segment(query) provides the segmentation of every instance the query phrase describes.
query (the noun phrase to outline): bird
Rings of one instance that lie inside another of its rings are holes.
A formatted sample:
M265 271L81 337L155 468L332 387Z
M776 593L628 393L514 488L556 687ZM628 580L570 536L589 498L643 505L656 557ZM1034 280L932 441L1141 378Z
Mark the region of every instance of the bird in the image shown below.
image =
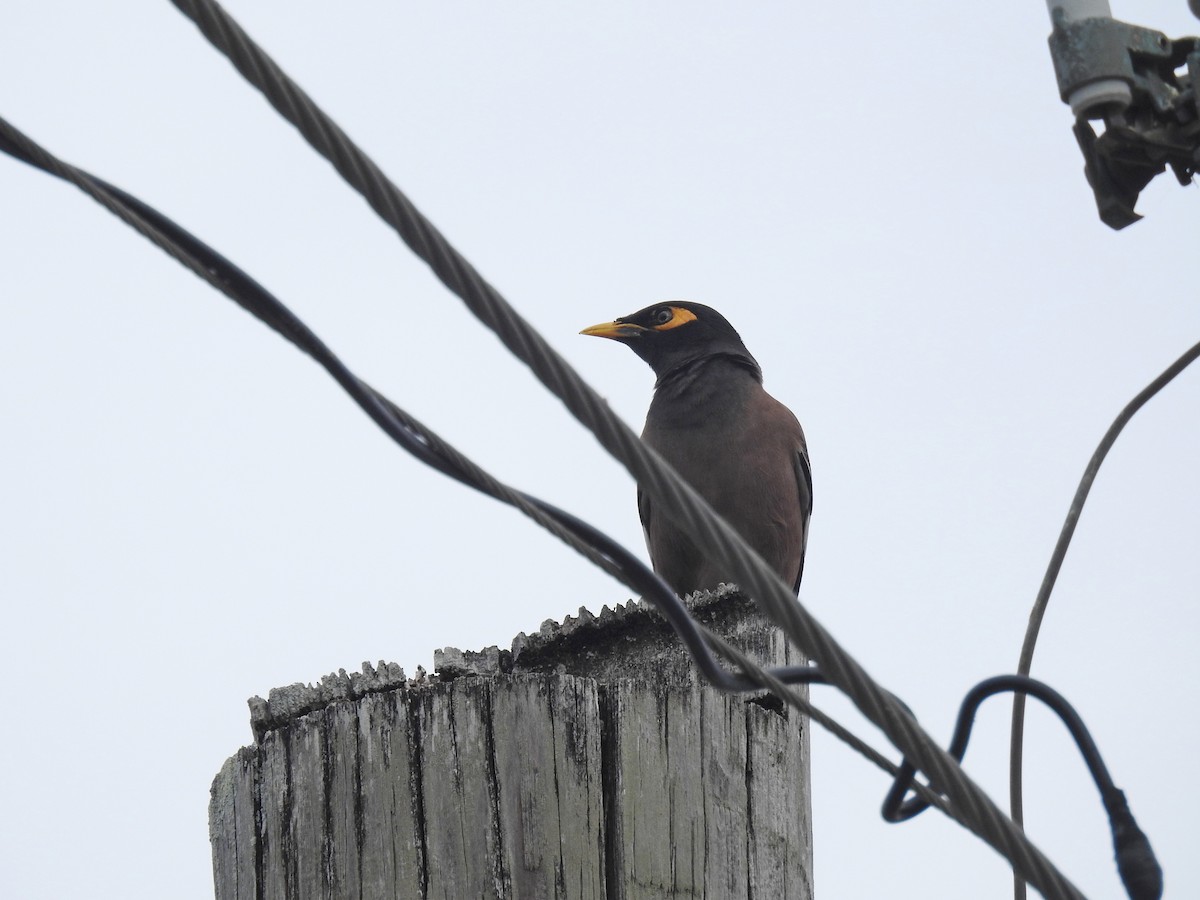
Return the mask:
M795 414L763 389L761 368L727 318L708 306L688 301L668 301L647 307L629 315L584 329L579 333L614 340L626 345L651 367L657 379L641 438L670 464L798 594L803 571L812 505L812 475L805 435ZM711 590L734 580L718 561L709 557L677 526L655 508L651 499L639 486L637 504L653 569L677 593L685 596L699 590Z

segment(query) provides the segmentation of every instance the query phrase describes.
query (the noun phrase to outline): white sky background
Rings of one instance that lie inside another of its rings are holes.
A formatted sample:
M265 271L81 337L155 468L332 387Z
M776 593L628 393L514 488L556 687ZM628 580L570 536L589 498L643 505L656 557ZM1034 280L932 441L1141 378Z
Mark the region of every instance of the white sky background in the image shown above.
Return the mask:
M628 350L575 332L664 298L689 297L724 311L765 368L767 388L797 411L810 439L817 501L802 599L875 676L905 699L935 736L948 737L961 695L979 679L1014 669L1030 606L1086 459L1120 407L1200 336L1196 290L1197 194L1160 175L1138 204L1147 219L1118 234L1099 223L1045 44L1050 25L1043 2L888 4L349 4L237 1L228 8L630 423L640 428L653 378ZM547 619L627 599L629 593L517 514L424 468L389 442L317 366L67 184L0 157L0 642L9 682L0 752L0 895L13 898L209 898L208 786L224 759L250 740L246 697L371 659L430 667L434 647L503 645ZM57 154L153 203L273 289L363 377L502 478L582 516L634 548L643 546L630 478L169 3L9 0L0 23L0 113ZM1136 417L1102 469L1051 604L1034 669L1076 703L1161 858L1169 897L1200 896L1195 758L1200 584L1200 370L1189 370ZM886 778L818 730L813 746L816 883L819 898L1008 898L1011 880L1001 857L935 812L900 827L879 820ZM1100 803L1063 728L1035 706L1027 744L1029 832L1090 897L1122 897ZM1008 700L984 707L967 759L970 770L1005 804ZM1177 37L1200 30L1183 0L1126 0L1113 14ZM883 746L882 739L826 688L813 697Z

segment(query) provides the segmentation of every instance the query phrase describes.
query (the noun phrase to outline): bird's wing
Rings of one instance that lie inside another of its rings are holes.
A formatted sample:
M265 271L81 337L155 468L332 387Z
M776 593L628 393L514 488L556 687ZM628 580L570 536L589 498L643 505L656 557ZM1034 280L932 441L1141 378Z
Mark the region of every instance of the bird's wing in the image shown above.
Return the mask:
M802 520L803 542L799 568L794 586L794 592L798 594L800 584L802 579L808 538L809 524L813 506L813 491L811 466L806 447L802 445L795 455L794 461Z
M651 545L650 534L651 510L650 499L639 485L637 491L637 505L640 521L642 525L647 546L651 559L651 564L657 573L658 569L657 562L654 557L654 549Z

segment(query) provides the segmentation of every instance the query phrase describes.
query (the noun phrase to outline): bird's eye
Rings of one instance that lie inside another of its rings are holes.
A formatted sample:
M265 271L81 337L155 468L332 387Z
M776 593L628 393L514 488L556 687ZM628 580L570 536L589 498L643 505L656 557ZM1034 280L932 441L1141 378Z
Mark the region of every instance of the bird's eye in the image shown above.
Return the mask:
M664 325L671 321L674 316L672 309L668 307L662 307L654 312L652 318L655 325Z

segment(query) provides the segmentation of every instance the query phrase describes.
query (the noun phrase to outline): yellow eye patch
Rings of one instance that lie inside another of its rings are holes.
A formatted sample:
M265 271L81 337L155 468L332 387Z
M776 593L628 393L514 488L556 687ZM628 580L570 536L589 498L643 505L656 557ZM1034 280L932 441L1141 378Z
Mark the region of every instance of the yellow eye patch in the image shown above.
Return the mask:
M668 308L673 316L667 321L661 324L654 325L653 329L657 331L664 331L673 329L692 321L696 321L696 314L685 308L672 306Z

